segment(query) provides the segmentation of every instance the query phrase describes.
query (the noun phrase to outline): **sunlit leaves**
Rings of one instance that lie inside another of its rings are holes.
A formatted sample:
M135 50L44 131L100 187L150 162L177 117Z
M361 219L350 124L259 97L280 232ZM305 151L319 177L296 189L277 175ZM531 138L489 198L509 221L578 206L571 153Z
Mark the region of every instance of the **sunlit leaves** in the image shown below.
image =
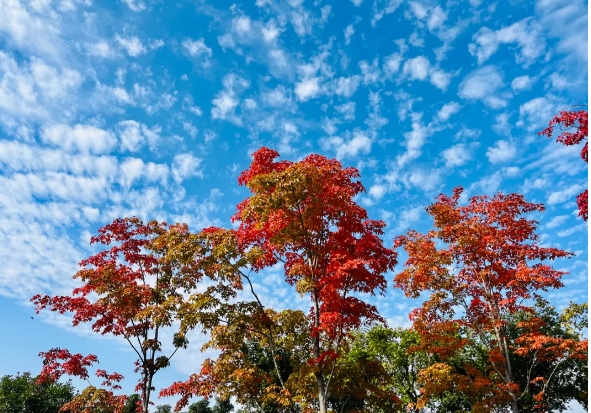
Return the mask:
M162 352L161 329L172 325L182 307L183 295L195 287L203 276L181 247L190 235L186 225L171 225L151 221L146 224L135 218L119 218L99 230L98 235L91 237L91 244L97 243L110 247L80 262L81 270L73 277L83 284L73 290L71 295L53 297L37 295L30 300L36 305L37 314L44 309L72 315L72 325L90 322L93 332L121 336L130 344L137 357L135 372L142 373L135 391L142 391L143 412L147 413L153 377L157 371L170 365L170 356L156 355ZM42 376L69 374L84 378L89 377L86 368L94 359L82 358L60 349L41 354L46 359ZM118 385L112 384L120 379L116 373L110 375L99 369L97 374L104 379L103 385L117 389ZM173 343L174 347L186 347L189 341L181 334L174 337ZM191 257L196 252L192 248ZM67 360L59 363L58 359Z
M463 189L455 188L453 196L440 195L427 211L434 219L434 229L425 235L412 231L396 240L396 245L404 248L408 255L404 270L395 277L395 283L410 297L416 297L428 291L431 295L421 307L411 312L413 327L421 336L421 345L416 348L437 355L442 362L420 372L424 391L419 402L425 405L430 396L455 388L467 395L483 412L492 405L518 402L524 390L514 380L511 363L513 349L518 354L548 350L532 362L540 362L544 357L557 358L575 357L570 344L560 338L546 336L532 318L517 337L509 337L507 333L507 319L518 311L531 315L534 311L527 301L538 297L540 292L561 287L562 273L545 262L559 258L567 258L573 255L560 249L540 246L536 232L537 222L527 218L527 214L543 211L543 206L527 202L521 194L498 194L492 197L478 196L471 198L466 206L458 204ZM450 368L449 360L472 346L482 346L487 352L487 365L476 368L468 363L459 370Z
M369 322L381 320L376 308L355 295L359 293L371 294L384 293L387 284L383 274L396 265L396 255L394 251L383 246L381 237L385 223L368 219L367 212L353 201L354 197L364 190L358 179L360 174L355 168L343 168L339 162L319 155L311 155L298 162L274 162L279 153L263 147L254 153L252 165L240 175L239 183L248 187L252 196L239 204L233 220L240 224L236 234L241 251L257 251L251 256L250 266L257 271L282 262L286 281L295 286L300 294L309 296L311 300L309 331L313 339L311 363L317 368L314 372L318 384L320 411L326 412L325 398L328 393L324 381L325 369L335 363L330 355L349 331Z

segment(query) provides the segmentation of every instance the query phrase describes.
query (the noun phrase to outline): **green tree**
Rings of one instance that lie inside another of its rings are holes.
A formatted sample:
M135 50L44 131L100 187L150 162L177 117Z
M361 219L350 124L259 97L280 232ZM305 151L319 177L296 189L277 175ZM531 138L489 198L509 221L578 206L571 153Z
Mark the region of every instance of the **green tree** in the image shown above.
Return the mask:
M188 413L212 413L212 409L209 405L209 401L205 399L204 399L190 405L188 409Z
M171 405L166 404L164 405L160 405L156 407L155 413L172 413L173 411Z
M382 387L392 389L400 399L395 411L402 413L424 411L416 407L420 396L421 386L419 378L419 372L433 364L436 360L435 356L416 349L421 341L420 335L411 329L398 328L392 329L378 324L366 331L357 333L350 354L353 358L379 361L388 378L381 383ZM448 391L443 394L437 399L429 403L428 410L432 412L444 413L470 410L470 405L461 393ZM470 355L464 354L456 356L455 362L450 362L459 368ZM383 412L392 411L391 407ZM472 354L472 358L479 358ZM473 353L477 353L474 349Z
M229 413L233 412L234 407L229 399L223 400L217 399L215 404L212 410L212 413Z
M36 384L36 377L32 377L29 372L15 376L7 375L0 378L0 412L5 413L57 413L62 406L74 397L74 388L70 382L64 383L48 383Z
M123 413L136 413L138 400L139 402L140 400L140 395L136 393L135 393L130 396L127 398Z

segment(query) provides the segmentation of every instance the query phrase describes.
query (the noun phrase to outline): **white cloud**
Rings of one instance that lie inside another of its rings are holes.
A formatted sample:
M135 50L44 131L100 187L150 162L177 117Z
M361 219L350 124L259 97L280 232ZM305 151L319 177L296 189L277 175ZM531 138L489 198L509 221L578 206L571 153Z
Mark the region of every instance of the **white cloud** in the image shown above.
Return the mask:
M570 217L568 216L570 215L559 215L561 216L556 216L551 219L545 226L546 228L550 229L558 227L565 223Z
M364 61L359 62L359 66L362 72L363 78L363 84L367 85L375 83L379 80L380 76L380 70L378 64L379 62L377 58L373 60L371 65Z
M344 118L345 120L350 121L355 119L355 114L356 106L355 102L351 101L346 103L339 106L335 106L335 110L341 114Z
M114 148L117 142L116 138L112 133L90 125L76 125L72 127L64 124L57 124L43 128L40 134L41 140L45 143L62 148L67 151L77 151L96 154L108 153Z
M586 231L587 229L587 225L586 223L582 223L580 224L575 226L558 232L556 234L560 237L566 237L571 235L579 231Z
M561 106L550 96L546 96L532 99L520 106L519 111L520 118L516 125L525 129L531 132L543 129L558 111Z
M135 36L124 37L118 34L115 37L115 41L117 42L121 49L125 50L129 56L136 57L146 53L146 49L139 38Z
M258 106L257 102L254 99L248 98L246 99L245 99L243 103L243 107L248 110L255 110Z
M402 3L402 0L374 0L373 7L373 15L371 21L371 26L376 26L377 22L381 20L384 15L393 13Z
M588 59L588 40L587 36L588 28L588 5L586 1L582 0L538 0L536 3L536 9L537 19L540 23L547 31L547 35L551 38L558 39L556 50L560 53L565 54L574 61L583 62L586 66ZM583 75L585 83L587 80L586 75Z
M492 129L499 135L503 136L507 136L511 131L513 124L509 122L511 117L511 114L507 112L499 113L495 118L496 123L492 125Z
M362 4L363 0L351 0L352 3L357 7L358 7Z
M295 93L299 100L303 102L308 100L314 98L320 94L319 77L314 77L312 78L304 79L296 84L295 89Z
M564 76L557 72L552 72L545 81L552 87L550 88L560 91L564 90L570 87L574 86L572 81L570 81Z
M417 206L415 207L407 208L403 209L400 213L396 214L397 216L397 224L395 228L395 232L404 231L410 229L409 227L412 223L417 222L420 218L425 212L423 206Z
M441 70L431 70L430 77L430 82L435 86L441 90L446 91L451 79L451 75Z
M172 175L174 180L179 184L184 180L191 177L195 176L199 177L203 177L203 174L199 167L202 161L200 158L197 158L190 153L181 153L176 155L175 155L172 167Z
M263 94L263 100L270 105L276 107L282 107L285 109L291 103L291 99L288 91L283 85L279 85L274 89Z
M0 2L0 33L3 34L10 44L22 51L30 52L34 55L48 59L61 57L63 53L63 43L60 37L60 16L56 13L46 13L42 14L31 13L34 8L29 5L29 10L27 10L26 4L18 0L4 0Z
M439 170L435 169L414 169L409 173L404 176L404 181L406 186L419 188L425 192L429 192L434 190L438 188L441 184L441 174Z
M491 175L482 178L478 181L474 183L470 186L470 192L475 191L477 188L485 194L487 195L491 195L497 192L501 184L503 179L502 174L499 170Z
M394 53L394 54L387 56L384 60L383 70L386 75L390 77L399 71L403 59L402 54L398 53Z
M83 78L78 72L67 67L63 67L59 70L55 67L48 65L43 59L33 58L18 63L12 56L0 51L0 115L20 118L25 117L31 119L45 119L55 122L67 119L76 98L75 92L81 83Z
M447 19L447 12L442 10L440 6L437 6L430 11L430 15L427 22L427 26L430 31L436 30L442 26Z
M477 69L466 76L460 84L458 95L462 98L470 100L480 100L486 105L494 109L504 108L507 104L506 98L498 96L498 90L502 88L504 84L502 76L494 66L486 66Z
M547 194L547 199L546 203L549 205L554 205L562 203L572 199L586 188L586 186L582 184L573 184L565 188L557 191L552 191Z
M126 120L118 123L119 132L119 136L121 141L121 150L126 151L134 152L140 149L143 143L144 138L141 132L141 126L139 122L132 120Z
M251 19L247 16L239 16L241 17L234 18L232 21L232 29L239 35L244 35L250 33L251 29Z
M514 78L511 84L512 89L514 93L518 93L525 90L529 90L532 86L534 80L527 75L524 75Z
M370 196L379 201L386 193L388 189L383 185L377 184L371 186L368 192Z
M271 43L275 41L281 33L282 29L278 28L274 20L272 20L267 23L267 25L261 28L261 32L265 43Z
M450 168L453 167L461 166L467 163L472 157L470 149L464 144L460 143L453 146L443 151L441 155L443 156L445 163L446 167Z
M522 189L523 193L527 193L531 191L533 189L538 189L542 188L547 185L548 181L544 178L526 178L522 187Z
M411 10L417 19L421 20L423 19L427 16L428 12L428 8L425 7L422 3L415 1L414 1L409 2L409 3Z
M78 86L82 81L82 77L77 71L67 68L63 68L60 74L57 69L48 65L42 60L33 58L30 65L31 73L38 88L40 88L45 98L53 99L65 97L68 91Z
M396 161L399 167L402 168L411 161L421 156L423 146L427 137L431 135L436 130L433 128L424 126L421 120L422 116L422 113L411 113L412 125L411 131L404 133L406 150L402 155L397 156Z
M218 119L227 120L238 125L242 125L242 120L235 114L235 110L239 103L238 95L250 86L250 82L239 76L232 73L225 76L223 80L224 89L218 93L212 101L213 106L211 112L212 120Z
M582 172L587 170L587 165L581 160L580 155L581 148L576 146L566 146L548 143L544 145L542 151L538 152L529 164L524 169L535 169L560 176L574 176ZM543 139L542 137L537 139Z
M140 0L139 1L133 0L122 0L131 10L135 12L139 12L145 10L146 8L145 4Z
M75 175L100 175L109 178L114 177L117 172L117 159L113 156L96 156L89 152L71 153L66 152L62 149L46 148L14 141L0 140L0 165L10 168L11 172L26 173L63 172Z
M347 45L349 45L351 40L351 38L355 32L355 30L352 24L349 24L344 31L345 43Z
M328 19L332 10L332 6L328 5L321 7L321 22L326 22Z
M336 151L336 158L340 160L347 158L354 158L361 154L368 154L371 149L372 141L366 134L359 131L355 131L352 137L344 139L336 136L330 137L322 141L322 145L325 150L332 149Z
M403 74L408 77L412 80L425 80L429 74L430 65L429 61L426 57L422 56L417 56L419 57L412 58L405 61L403 69Z
M314 22L314 18L311 18L310 14L307 10L300 6L295 10L291 12L291 23L295 31L298 36L303 37L311 34Z
M491 163L505 162L512 159L516 156L517 150L515 146L510 142L504 140L500 140L495 142L494 146L488 148L486 154L487 157Z
M340 96L343 96L347 98L351 97L357 89L361 81L361 75L354 75L350 77L341 77L335 81L336 85L335 89L335 93Z
M536 23L530 18L526 18L510 26L494 31L486 27L482 27L473 37L474 43L469 44L469 50L472 55L477 57L478 63L481 64L485 62L497 51L500 44L517 44L521 51L515 55L516 62L525 66L528 66L544 54L546 47L544 36Z
M459 112L461 105L455 101L451 101L443 105L443 107L438 111L437 116L438 119L443 122L447 121L451 116Z
M234 114L234 110L239 105L239 101L234 95L234 94L228 91L221 91L212 101L213 107L211 111L212 119L227 119ZM241 121L237 123L241 123Z
M406 60L404 63L402 72L404 76L411 80L425 81L428 77L431 84L432 84L443 91L446 91L451 79L451 74L447 73L442 70L432 66L427 58L423 56L419 56ZM399 60L394 56L393 68L397 70L397 65L399 65ZM387 74L394 72L389 67Z
M212 49L208 47L205 43L203 37L196 40L188 39L183 40L181 44L183 47L191 57L197 57L203 55L210 57L212 56Z
M89 53L94 56L104 58L109 58L115 55L109 44L105 40L101 40L95 43L88 44L87 48Z
M149 182L159 182L163 185L165 185L169 172L167 165L151 163L153 162L145 163L142 159L136 158L125 158L120 165L120 169L119 178L124 186L129 189L136 181L142 180Z

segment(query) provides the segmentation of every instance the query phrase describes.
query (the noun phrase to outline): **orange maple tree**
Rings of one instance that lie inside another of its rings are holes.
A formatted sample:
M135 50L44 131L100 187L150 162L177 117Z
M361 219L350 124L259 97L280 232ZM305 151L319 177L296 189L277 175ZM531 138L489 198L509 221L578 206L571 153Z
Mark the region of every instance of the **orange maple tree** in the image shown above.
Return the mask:
M213 319L226 321L223 328L210 324L208 328L215 329L220 350L227 349L229 344L220 338L219 333L237 330L229 327L228 316L245 326L241 331L260 332L259 339L264 340L275 361L276 333L274 316L265 309L255 292L251 280L252 275L278 264L283 266L286 282L295 287L297 292L310 298L311 306L306 322L308 362L307 377L312 377L316 387L316 398L313 402L319 412L327 413L327 403L341 345L351 331L373 321L383 321L375 307L362 299L361 294L385 293L387 283L383 274L396 265L396 252L384 246L381 237L385 223L368 218L366 211L352 199L365 189L358 180L359 172L353 168L343 168L340 162L313 154L298 162L276 161L279 153L263 147L254 153L252 165L239 176L239 183L250 190L251 196L238 205L233 221L239 225L237 230L209 228L204 231L216 260L209 272L221 271L238 274L249 286L255 300L249 303L232 304L233 308L242 305L245 309L241 316L228 306L218 306L219 311ZM209 361L201 372L184 383L176 383L161 394L206 395L217 379L213 375L215 362ZM275 363L279 392L291 394ZM202 296L194 301L199 308L212 308L211 301ZM311 406L302 396L299 400L305 412ZM207 324L211 319L202 314L201 320ZM242 287L241 282L235 282L236 289ZM246 313L251 319L244 319Z
M178 266L166 260L168 232L180 233L187 232L186 226L172 226L154 221L145 224L137 218L119 218L99 230L99 234L91 238L91 244L98 243L111 247L80 262L81 270L73 276L82 282L81 286L74 289L71 295L61 296L36 295L30 300L35 304L37 314L45 308L55 312L72 314L72 324L91 323L92 331L103 335L109 334L125 339L137 356L135 371L141 374L136 390L141 392L141 404L137 410L148 413L154 375L160 370L168 366L171 358L180 347L186 347L188 341L177 333L172 344L175 349L168 355L162 355L162 330L172 324L182 298L180 287L185 287L187 291L196 285L186 266ZM99 359L94 355L84 356L60 349L53 349L40 355L45 360L40 380L57 380L63 373L88 380L88 368ZM119 410L123 408L124 398L113 395L111 390L97 389L91 386L66 408L86 406L84 411L91 411L97 404L116 405ZM105 379L103 385L115 390L119 388L115 383L124 378L116 373L108 374L103 370L97 370L96 375Z
M537 134L544 135L551 139L554 132L554 128L557 126L561 128L561 133L557 136L556 141L566 146L576 145L584 141L586 141L581 151L581 158L588 164L588 110L563 110L550 121L548 127ZM579 211L578 215L587 221L588 217L588 190L586 189L577 196L576 200Z
M396 239L395 245L404 248L408 255L404 270L395 276L395 284L409 297L417 298L424 293L430 293L430 297L410 315L414 328L421 336L421 344L416 348L436 355L440 361L421 371L423 386L419 405L424 406L430 397L454 388L463 392L473 402L473 411L491 411L495 406L510 405L514 413L519 412L519 399L530 390L529 383L548 383L553 379L551 370L541 377L532 377L524 389L517 384L512 371L512 354L536 356L530 358L532 363L564 357L580 357L582 348L587 343L547 336L541 332L542 320L535 315L532 304L542 291L562 287L561 278L565 273L552 268L546 261L574 255L559 249L540 246L536 232L537 221L526 218L526 214L544 211L543 205L527 202L521 194L497 194L492 197L478 196L471 198L466 206L459 205L462 188L458 186L451 197L442 194L426 210L434 219L434 229L425 234L413 231ZM486 367L476 366L466 363L460 371L445 361L475 345L484 348L487 354ZM533 314L530 319L520 325L520 335L513 339L508 336L506 328L510 316L518 311ZM539 407L543 408L543 390L535 396Z

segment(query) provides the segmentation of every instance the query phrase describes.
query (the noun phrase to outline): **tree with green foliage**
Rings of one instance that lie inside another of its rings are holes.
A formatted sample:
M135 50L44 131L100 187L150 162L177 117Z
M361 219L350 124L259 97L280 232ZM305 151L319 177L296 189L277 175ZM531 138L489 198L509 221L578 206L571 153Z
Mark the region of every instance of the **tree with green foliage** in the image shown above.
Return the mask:
M398 328L392 329L378 324L366 331L357 333L350 355L359 359L375 360L380 363L388 378L381 383L382 387L390 389L396 393L400 401L397 407L379 411L384 413L394 411L401 413L424 411L416 406L420 396L421 386L419 378L419 372L428 367L436 361L436 356L417 349L421 339L420 335L411 329ZM470 410L470 406L461 393L449 391L429 403L428 410L435 413L444 413ZM459 367L462 363L462 356L458 355L455 364Z
M199 401L190 405L188 409L188 413L212 413L212 410L207 399L203 399Z
M133 394L127 398L123 413L135 413L139 410L137 408L138 402L142 402L139 394L135 393Z
M75 393L74 388L70 382L64 383L55 382L53 383L43 383L39 384L35 381L38 379L27 372L16 376L7 375L0 378L0 412L5 413L58 413L61 407L72 399Z
M229 399L226 400L216 399L216 404L211 408L207 399L203 399L189 406L188 413L228 413L233 412L233 406Z
M156 407L155 413L173 413L172 406L167 404L165 405L160 405Z
M230 400L228 399L225 400L217 399L215 404L212 410L212 413L229 413L233 412L234 407Z

